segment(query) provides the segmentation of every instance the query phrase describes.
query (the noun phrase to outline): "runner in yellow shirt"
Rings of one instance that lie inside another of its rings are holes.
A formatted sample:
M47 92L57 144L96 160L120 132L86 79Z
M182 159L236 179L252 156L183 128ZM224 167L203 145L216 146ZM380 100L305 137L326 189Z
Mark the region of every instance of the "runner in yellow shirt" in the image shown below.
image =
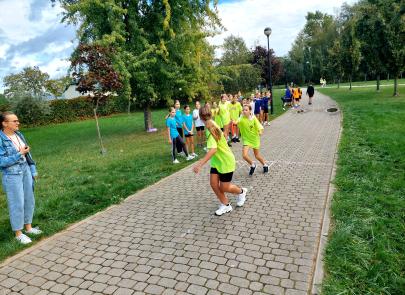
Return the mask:
M232 142L237 143L235 142L240 142L239 137L239 131L237 126L237 122L239 118L242 111L242 107L240 103L237 100L237 95L233 96L230 104L228 104L231 122Z
M243 144L243 148L242 153L244 159L249 163L250 167L249 175L252 176L256 168L256 164L251 160L248 154L249 149L252 148L256 159L263 165L263 173L268 173L268 166L265 160L260 153L260 137L263 131L263 127L255 116L251 114L251 110L252 110L250 105L244 105L243 108L243 112L241 117L238 121L238 126L240 130Z
M218 105L219 110L218 113L222 121L223 128L222 126L221 128L224 133L224 135L228 142L228 145L231 146L229 139L229 133L231 124L231 120L229 110L229 104L228 97L226 94L222 94L220 103Z
M238 196L236 205L239 207L245 205L247 189L238 186L231 183L232 177L235 170L236 164L235 158L231 150L228 146L223 133L218 126L212 119L211 110L207 105L200 109L200 118L204 123L209 133L207 139L207 147L209 150L205 156L193 167L193 170L196 174L200 172L204 164L210 160L211 169L210 172L210 185L219 200L221 204L214 214L219 215L232 211L232 207L227 196L224 194L227 192Z

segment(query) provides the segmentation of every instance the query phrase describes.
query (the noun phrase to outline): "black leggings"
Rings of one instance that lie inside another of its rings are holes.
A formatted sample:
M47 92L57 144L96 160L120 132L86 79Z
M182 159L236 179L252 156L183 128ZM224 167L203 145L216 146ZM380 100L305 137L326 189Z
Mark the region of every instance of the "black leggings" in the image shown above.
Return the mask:
M183 139L183 128L177 128L177 130L181 139ZM178 144L177 147L177 151L178 153L182 152L183 148L181 144Z
M180 136L180 135L174 139L172 139L172 156L173 162L176 158L176 146L178 151L180 146L180 152L182 149L185 153L187 157L188 155L187 149L183 140Z

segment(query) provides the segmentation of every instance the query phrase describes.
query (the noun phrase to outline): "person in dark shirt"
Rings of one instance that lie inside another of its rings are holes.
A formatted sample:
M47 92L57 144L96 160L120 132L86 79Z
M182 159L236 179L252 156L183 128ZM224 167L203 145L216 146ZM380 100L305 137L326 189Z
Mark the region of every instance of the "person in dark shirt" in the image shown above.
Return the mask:
M307 88L306 94L308 95L309 99L309 100L308 104L311 105L312 105L312 99L314 95L314 90L315 92L313 85L311 84L309 84Z

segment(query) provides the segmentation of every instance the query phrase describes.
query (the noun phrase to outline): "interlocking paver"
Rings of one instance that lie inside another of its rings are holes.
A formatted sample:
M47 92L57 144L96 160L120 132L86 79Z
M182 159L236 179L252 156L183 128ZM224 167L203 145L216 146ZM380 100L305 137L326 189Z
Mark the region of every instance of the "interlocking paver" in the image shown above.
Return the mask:
M329 186L340 129L340 114L331 115L324 110L336 104L327 97L317 94L313 106L306 107L306 113L298 114L290 111L271 122L271 126L265 128L262 138L262 153L270 164L270 174L262 175L260 166L253 177L247 177L248 166L241 158L241 144L234 144L233 148L237 161L237 169L234 174L234 182L249 189L245 206L221 217L213 216L217 203L207 181L208 167L204 168L200 176L195 176L188 167L136 194L122 203L92 217L56 236L39 243L35 248L25 250L30 255L21 255L0 266L0 291L34 294L62 293L67 294L236 294L307 294L310 286L324 206Z

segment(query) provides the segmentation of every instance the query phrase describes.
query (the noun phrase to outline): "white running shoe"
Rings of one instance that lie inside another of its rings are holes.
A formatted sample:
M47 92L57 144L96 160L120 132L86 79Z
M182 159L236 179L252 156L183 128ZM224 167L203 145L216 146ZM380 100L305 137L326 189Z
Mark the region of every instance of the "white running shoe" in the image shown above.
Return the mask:
M239 207L243 206L246 200L247 188L242 188L242 193L240 193L237 197L237 206Z
M180 163L176 158L173 162L173 164L177 164Z
M195 158L191 155L188 155L186 159L188 161L192 160L193 159Z
M225 213L231 212L233 209L231 205L229 203L228 205L220 204L219 208L215 211L215 215L220 216L224 214Z
M38 235L42 234L42 231L38 228L31 228L31 230L27 231L26 230L26 234Z
M190 154L194 157L193 158L197 157L199 156L195 153Z
M29 237L24 234L22 234L17 237L16 238L19 243L24 244L28 244L32 242L32 241Z

